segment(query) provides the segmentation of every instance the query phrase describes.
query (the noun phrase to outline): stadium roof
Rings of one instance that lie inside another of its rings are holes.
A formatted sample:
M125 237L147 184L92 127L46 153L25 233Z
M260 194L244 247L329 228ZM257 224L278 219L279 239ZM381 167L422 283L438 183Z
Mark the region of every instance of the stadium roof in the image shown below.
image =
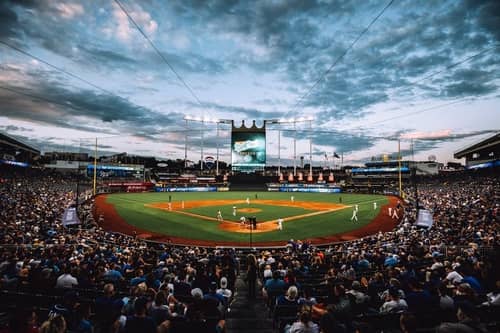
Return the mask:
M13 138L5 134L1 133L0 134L0 144L5 144L16 148L19 149L27 151L37 155L40 155L40 151L19 141L19 140Z
M499 132L494 135L474 144L473 144L454 153L454 157L458 159L459 158L467 157L466 156L466 155L477 151L495 146L500 144L500 132Z

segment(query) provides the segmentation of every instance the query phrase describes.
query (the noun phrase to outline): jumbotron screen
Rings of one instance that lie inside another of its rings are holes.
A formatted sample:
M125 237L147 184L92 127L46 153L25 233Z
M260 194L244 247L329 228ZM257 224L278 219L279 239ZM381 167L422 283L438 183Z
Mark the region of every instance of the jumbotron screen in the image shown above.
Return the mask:
M266 161L266 144L265 131L254 131L256 132L246 131L244 132L232 131L232 142L231 146L232 156L232 169L239 171L250 171L261 170L265 167Z

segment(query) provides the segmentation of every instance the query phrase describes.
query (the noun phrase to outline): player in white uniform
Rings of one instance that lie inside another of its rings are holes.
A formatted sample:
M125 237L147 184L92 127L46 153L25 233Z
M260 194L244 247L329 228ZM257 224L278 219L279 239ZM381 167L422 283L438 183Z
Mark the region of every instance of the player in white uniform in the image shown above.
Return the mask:
M373 209L376 210L377 208L377 202L373 202Z
M294 197L292 194L291 198L290 198L292 203L294 203Z
M278 226L278 230L281 230L279 231L283 230L283 220L284 219L280 218L277 220Z
M218 210L217 213L217 220L219 221L223 221L223 218L220 210Z
M246 218L243 216L241 217L240 218L240 225L241 227L245 227Z
M353 214L351 218L351 221L356 220L354 221L358 222L357 214L357 210L355 209L353 209Z
M247 205L251 204L250 203L250 198L248 197L247 196L246 201Z
M359 208L358 204L355 204L355 210L358 211L359 209Z
M236 216L237 211L237 207L235 206L233 206L233 208L232 215L235 216Z

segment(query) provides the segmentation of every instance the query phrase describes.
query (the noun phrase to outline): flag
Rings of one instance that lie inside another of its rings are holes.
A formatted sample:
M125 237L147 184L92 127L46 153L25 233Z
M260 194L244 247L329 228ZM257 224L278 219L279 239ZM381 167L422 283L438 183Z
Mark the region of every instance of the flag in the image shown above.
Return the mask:
M333 157L336 158L340 158L340 156L335 152L334 151Z

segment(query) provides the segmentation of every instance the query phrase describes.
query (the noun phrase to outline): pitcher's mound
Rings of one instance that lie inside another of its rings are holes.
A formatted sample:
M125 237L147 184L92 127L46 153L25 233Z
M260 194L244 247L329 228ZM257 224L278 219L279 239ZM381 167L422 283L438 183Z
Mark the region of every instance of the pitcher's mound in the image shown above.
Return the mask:
M237 212L250 213L254 213L261 212L261 209L255 208L242 208L237 210L239 211Z

